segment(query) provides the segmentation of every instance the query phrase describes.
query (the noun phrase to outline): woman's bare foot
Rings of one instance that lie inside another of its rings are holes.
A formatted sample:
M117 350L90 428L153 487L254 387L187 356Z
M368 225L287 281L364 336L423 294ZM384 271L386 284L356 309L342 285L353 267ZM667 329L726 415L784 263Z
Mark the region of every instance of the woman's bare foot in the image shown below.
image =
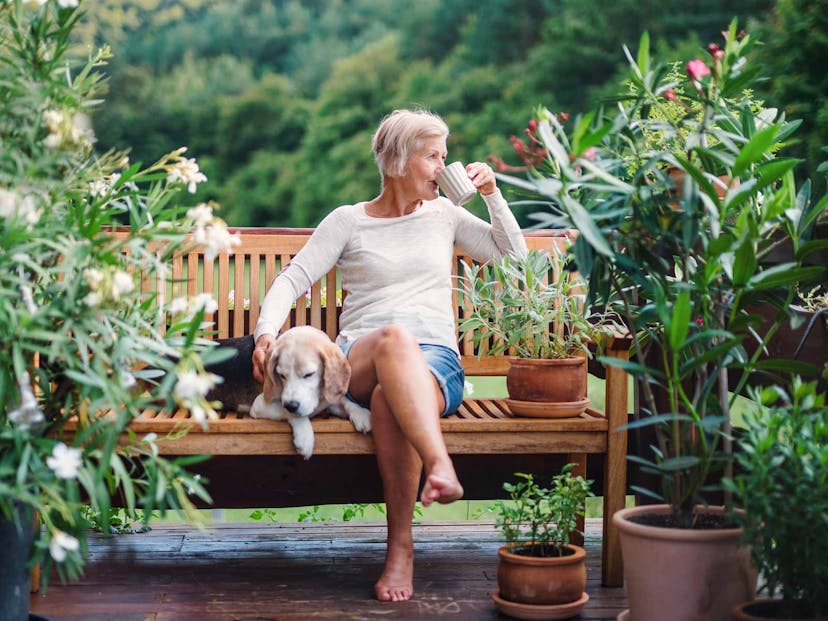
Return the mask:
M394 546L389 544L386 555L385 567L381 576L374 586L376 598L380 601L400 602L410 599L413 595L413 548L404 546Z
M423 506L428 506L435 501L442 504L447 504L459 499L463 496L464 491L456 475L452 472L449 476L434 474L429 474L426 478L421 494L420 499Z

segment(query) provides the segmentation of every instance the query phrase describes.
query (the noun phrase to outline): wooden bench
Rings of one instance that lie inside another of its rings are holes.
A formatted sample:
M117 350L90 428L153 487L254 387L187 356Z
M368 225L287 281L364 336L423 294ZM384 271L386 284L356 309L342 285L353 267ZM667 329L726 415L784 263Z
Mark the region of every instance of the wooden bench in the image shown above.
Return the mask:
M255 420L241 413L225 412L205 430L189 419L187 411L161 412L147 410L131 424L135 434L158 433L160 452L170 455L210 454L216 457L203 464L216 507L260 507L377 500L379 491L371 436L356 433L349 421L322 417L312 420L316 436L314 456L306 463L296 456L290 426L283 421ZM514 418L504 400L473 397L466 398L457 413L441 420L447 447L456 463L468 498L493 498L502 485L504 467L495 471L493 464L497 457L508 457L504 468L509 472L560 467L560 459L576 463L576 472L587 474L587 456L603 456L603 471L597 474L603 485L594 491L603 497L603 541L602 584L620 587L623 581L619 539L610 517L625 505L627 435L617 428L627 422L628 383L626 374L615 366L605 368L605 410L589 409L581 417L566 419ZM305 245L312 229L235 229L242 241L231 256L224 254L208 262L199 250L175 258L169 269L173 284L145 281L142 288L165 297L211 293L219 306L214 318L217 338L251 335L256 324L263 295L280 269ZM335 268L298 300L295 309L285 326L309 324L323 329L333 340L338 332L339 299L338 277ZM466 376L505 376L508 363L506 356L485 355L485 342L480 352L474 351L471 334L459 342ZM570 243L568 236L547 231L525 234L529 248L545 249ZM627 358L629 348L621 339L607 344L607 355ZM362 457L363 461L342 467L342 456ZM463 312L462 296L455 291L455 308L460 317ZM170 439L164 435L187 426L189 433ZM454 269L469 258L457 255Z

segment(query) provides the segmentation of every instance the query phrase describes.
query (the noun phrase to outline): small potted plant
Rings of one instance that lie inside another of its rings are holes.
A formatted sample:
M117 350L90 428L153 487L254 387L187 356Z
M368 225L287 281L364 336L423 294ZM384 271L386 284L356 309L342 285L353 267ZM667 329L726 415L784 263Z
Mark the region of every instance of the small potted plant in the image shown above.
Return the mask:
M805 382L796 377L789 392L776 385L753 393L756 404L745 416L746 431L737 440L741 450L736 453L739 474L723 483L732 491L735 505L745 510L736 516L744 527L744 541L752 549L752 556L763 582L759 589L772 598L747 602L737 607L733 618L737 621L756 619L828 619L828 529L828 498L825 493L828 482L828 409L824 395L817 391L816 382Z
M585 307L586 282L579 274L568 269L564 251L554 247L548 251L533 250L520 257L507 256L487 266L464 265L464 273L460 278L462 292L468 302L469 313L459 323L459 333L472 333L476 348L483 340L490 340L489 353L511 353L510 366L507 376L508 403L514 414L543 417L570 417L583 413L589 402L587 396L587 360L590 355L590 347L600 334L609 332L615 325L610 314L593 311Z
M498 608L504 613L520 617L527 612L544 612L547 616L530 618L567 618L578 613L588 599L585 589L586 583L585 552L583 548L570 543L570 535L577 530L577 519L584 515L586 498L591 496L590 488L591 482L572 474L573 464L568 464L552 479L550 487L541 487L531 474L515 473L520 480L516 483L505 483L503 487L510 499L497 501L491 509L497 512L496 527L502 531L506 544L498 550L499 560L497 576L499 591L492 596Z

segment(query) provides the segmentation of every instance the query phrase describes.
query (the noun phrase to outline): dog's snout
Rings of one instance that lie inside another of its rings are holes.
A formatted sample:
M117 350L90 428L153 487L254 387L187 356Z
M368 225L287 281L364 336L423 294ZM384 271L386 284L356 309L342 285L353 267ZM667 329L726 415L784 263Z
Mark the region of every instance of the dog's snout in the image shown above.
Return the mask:
M283 407L288 411L295 414L299 410L300 406L299 401L293 400L283 401Z

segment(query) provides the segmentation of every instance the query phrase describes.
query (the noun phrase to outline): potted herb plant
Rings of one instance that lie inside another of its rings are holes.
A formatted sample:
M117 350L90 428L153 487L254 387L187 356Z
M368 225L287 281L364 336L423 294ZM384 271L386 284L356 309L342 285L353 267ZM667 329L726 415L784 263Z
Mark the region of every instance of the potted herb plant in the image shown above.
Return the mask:
M486 266L464 264L464 272L460 277L461 289L467 303L468 313L459 323L459 333L472 333L476 347L481 341L491 339L490 353L512 353L507 379L510 409L517 415L547 417L567 417L579 415L587 406L587 360L590 355L590 345L614 326L611 313L599 313L585 307L586 282L580 275L567 269L565 253L554 246L548 251L533 250L520 257L507 256Z
M607 363L621 365L637 379L640 408L629 429L653 431L652 454L631 456L633 464L656 480L654 488L639 486L635 491L664 504L621 510L612 518L620 530L631 618L637 621L722 619L734 602L751 597L756 583L747 548L740 548L741 531L722 509L708 511L706 497L729 462L729 414L733 399L742 392L751 373L759 369L789 376L801 367L794 361L762 359L762 351L778 327L789 319L796 286L825 281L824 266L805 266L815 223L828 204L828 197L813 198L808 182L797 188L792 171L798 160L779 156L779 151L797 125L746 100L745 92L759 71L750 65L748 54L754 41L732 22L722 43L707 46L708 58L687 61L681 82L669 79L670 71L652 61L645 37L636 57L629 54L635 97L627 97L610 114L603 108L576 119L568 132L557 115L541 110L534 135L547 156L525 179L501 176L522 188L535 191L546 211L535 215L551 225L579 230L572 251L577 268L589 277L589 302L615 307L634 336L632 360ZM647 131L665 130L663 117L653 121L648 111L666 100L703 112L673 119L675 141L662 151L648 150ZM755 327L762 320L751 310L764 305L775 310L772 324L749 356L744 344L757 338ZM791 245L790 261L772 266L762 261L782 239ZM677 195L670 168L683 170L682 191ZM656 551L669 542L674 551ZM720 175L730 180L722 189Z
M828 483L828 410L824 394L817 391L816 382L804 382L796 377L789 391L776 385L753 393L754 406L745 416L746 431L737 440L741 450L736 453L739 474L723 483L733 493L734 504L745 511L736 516L744 528L744 540L750 547L767 595L780 598L746 602L739 605L732 618L737 621L764 619L828 619L828 531L822 526L828 522L828 500L824 492Z
M0 145L0 433L0 619L22 621L28 618L30 567L41 564L43 585L55 569L60 579L73 579L82 573L90 513L107 525L115 502L124 502L130 520L139 508L147 521L155 510L180 509L196 517L190 494L210 500L200 482L186 471L187 460L168 460L159 455L153 436L122 444L118 440L132 419L161 399L209 416L211 409L204 396L212 379L202 371L210 353L199 339L199 327L209 308L203 299L180 311L167 326L168 305L140 286L143 279L156 279L158 293L166 287L163 264L177 250L184 250L200 237L217 252L232 246L226 227L206 205L188 210L178 205L175 197L205 180L194 160L185 158L180 148L147 167L130 163L125 153L95 154L94 135L87 115L100 96L104 81L99 69L110 55L105 47L83 62L72 62L66 55L70 33L80 16L78 2L0 2ZM72 441L65 443L60 430L73 417L78 425ZM131 224L130 235L118 239L109 233L118 224ZM150 379L145 367L159 369L164 375ZM148 392L135 388L147 379ZM34 528L34 514L39 515L40 527Z
M502 531L506 544L498 550L499 561L497 574L499 591L492 596L500 611L523 619L527 613L544 614L530 618L567 618L578 613L588 599L585 589L586 583L585 552L583 548L570 543L570 535L577 530L577 519L583 516L591 482L572 474L573 464L568 464L552 479L550 487L541 487L531 474L516 473L519 482L503 484L510 499L498 501L492 508L497 513L496 526Z

